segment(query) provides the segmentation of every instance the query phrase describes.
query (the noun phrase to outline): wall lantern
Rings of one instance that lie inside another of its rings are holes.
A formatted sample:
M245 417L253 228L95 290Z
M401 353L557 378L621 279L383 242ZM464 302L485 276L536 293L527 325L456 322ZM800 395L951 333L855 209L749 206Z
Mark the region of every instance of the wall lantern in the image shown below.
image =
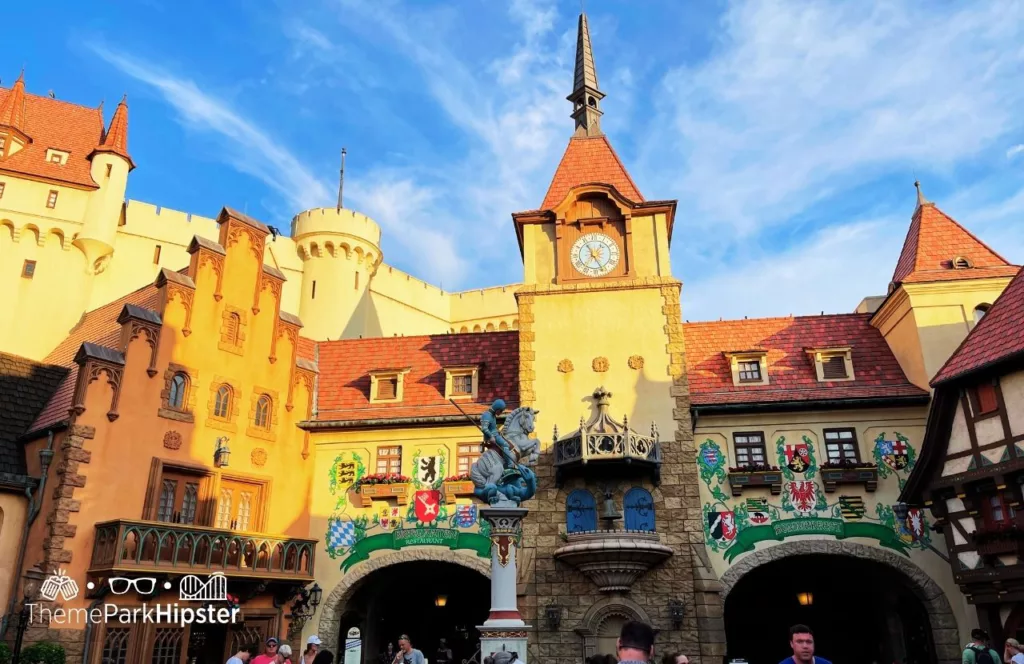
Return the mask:
M813 593L809 592L801 592L797 594L797 600L801 606L809 606L813 605L814 598Z
M678 629L682 626L685 613L685 608L683 602L677 599L673 599L669 601L668 609L671 621L674 628Z
M229 466L230 450L227 444L229 440L227 436L217 437L216 441L217 445L214 455L214 463L215 467L225 467Z
M445 607L447 603L447 595L438 595L435 600L435 607Z
M547 606L545 610L545 616L548 627L552 630L556 630L559 628L561 621L561 607L553 603Z

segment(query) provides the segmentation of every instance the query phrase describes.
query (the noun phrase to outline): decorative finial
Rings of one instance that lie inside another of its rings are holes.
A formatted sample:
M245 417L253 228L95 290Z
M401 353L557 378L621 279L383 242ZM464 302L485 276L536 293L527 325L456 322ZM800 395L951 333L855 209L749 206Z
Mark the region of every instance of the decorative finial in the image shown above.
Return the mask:
M122 100L119 102L122 104L126 104L127 102L127 95L126 91L123 95Z
M930 202L924 197L922 190L920 182L917 180L915 180L914 185L917 191L917 206L919 207Z
M601 136L600 119L602 112L598 106L605 95L599 89L593 52L589 31L588 18L582 11L579 17L573 89L567 99L573 103L573 116L575 123L577 136Z

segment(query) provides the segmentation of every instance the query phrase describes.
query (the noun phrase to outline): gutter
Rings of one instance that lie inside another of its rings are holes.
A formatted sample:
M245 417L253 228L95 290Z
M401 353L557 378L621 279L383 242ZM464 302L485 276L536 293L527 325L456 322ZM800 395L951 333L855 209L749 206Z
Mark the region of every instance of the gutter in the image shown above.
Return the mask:
M691 411L694 416L702 415L753 413L778 412L808 410L848 409L878 407L894 407L927 405L931 398L928 394L893 397L861 398L816 400L796 400L772 402L752 402L728 404L691 405Z
M466 418L461 415L443 415L441 416L433 416L347 420L302 421L297 424L298 428L308 431L337 430L342 429L394 428L409 426L436 426L467 425ZM499 422L504 421L506 415L502 414L497 417Z
M15 576L14 582L11 586L9 601L6 611L0 622L0 638L5 637L10 623L10 618L13 614L17 601L21 575L31 526L37 518L41 510L43 493L45 487L49 469L53 456L54 429L49 429L48 434L47 447L39 450L40 464L40 478L37 491L33 492L33 486L25 486L25 494L29 502L29 509L22 535L17 556L17 562L14 568Z

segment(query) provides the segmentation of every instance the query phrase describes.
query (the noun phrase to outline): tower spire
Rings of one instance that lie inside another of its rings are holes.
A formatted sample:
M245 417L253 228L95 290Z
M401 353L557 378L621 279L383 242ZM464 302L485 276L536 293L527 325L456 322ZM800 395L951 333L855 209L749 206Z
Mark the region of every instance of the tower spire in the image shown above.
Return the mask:
M337 211L340 213L343 203L343 191L344 179L345 161L347 152L346 148L343 147L341 151L341 164L339 178L339 183L337 205Z
M25 112L25 94L24 71L23 69L18 78L10 90L2 105L0 105L0 126L4 126L18 131L24 134Z
M602 135L600 124L601 111L599 105L605 95L599 90L587 16L582 11L579 17L573 92L566 98L574 104L572 116L575 120L576 136L597 136Z
M916 179L914 185L917 191L917 208L930 202L925 198L925 197L921 188L921 183Z

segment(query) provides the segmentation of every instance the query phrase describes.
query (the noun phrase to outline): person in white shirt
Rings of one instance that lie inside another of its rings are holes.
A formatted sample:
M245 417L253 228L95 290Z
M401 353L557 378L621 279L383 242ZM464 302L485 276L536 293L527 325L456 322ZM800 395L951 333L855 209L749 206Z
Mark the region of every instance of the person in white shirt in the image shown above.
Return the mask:
M1011 638L1005 642L1003 659L1006 664L1024 664L1024 650L1018 640Z
M238 652L227 660L226 664L244 664L250 660L251 653L259 648L255 645L244 645L239 648Z

